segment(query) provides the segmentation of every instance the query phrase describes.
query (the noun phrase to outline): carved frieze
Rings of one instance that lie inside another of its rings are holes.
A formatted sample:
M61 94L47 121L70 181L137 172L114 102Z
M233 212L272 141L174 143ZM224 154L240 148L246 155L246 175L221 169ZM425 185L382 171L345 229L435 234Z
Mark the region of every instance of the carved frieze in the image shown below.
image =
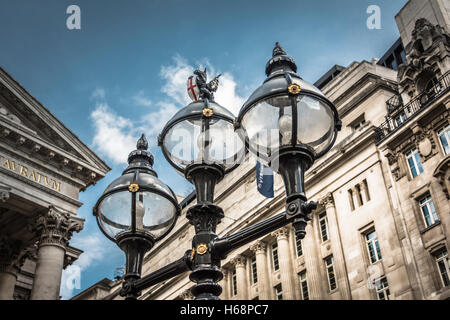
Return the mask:
M404 64L399 67L398 80L403 92L408 93L410 97L414 96L423 92L428 82L433 76L438 77L441 73L440 63L450 53L450 36L441 26L431 24L428 20L421 18L416 21L415 27L412 33L412 39L405 49L408 63Z

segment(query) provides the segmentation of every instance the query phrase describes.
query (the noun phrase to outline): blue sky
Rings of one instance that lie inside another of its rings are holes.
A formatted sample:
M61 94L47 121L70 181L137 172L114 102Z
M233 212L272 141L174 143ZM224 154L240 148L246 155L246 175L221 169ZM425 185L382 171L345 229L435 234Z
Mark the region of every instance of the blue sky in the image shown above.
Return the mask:
M394 17L407 0L366 0L316 1L286 0L281 2L261 0L234 1L130 0L126 1L88 0L0 0L0 65L5 69L82 140L103 158L113 169L103 180L80 195L83 205L78 214L86 219L84 231L73 237L72 245L86 251L76 263L81 269L81 289L62 288L63 298L68 298L105 277L113 278L114 269L124 264L123 253L101 235L92 216L92 207L104 189L125 167L124 161L141 132L147 133L155 159L155 166L160 178L172 187L177 194L185 194L193 188L168 165L156 146L156 137L164 124L176 110L189 103L184 84L194 67L206 66L211 73L222 73L221 87L216 96L216 101L236 113L246 98L265 78L264 67L271 54L275 42L279 41L289 54L296 60L300 76L313 83L335 64L347 66L352 62L381 57L399 36ZM81 30L68 30L66 26L66 8L73 3L81 8ZM370 30L365 26L369 15L366 11L369 5L378 5L381 9L381 30Z

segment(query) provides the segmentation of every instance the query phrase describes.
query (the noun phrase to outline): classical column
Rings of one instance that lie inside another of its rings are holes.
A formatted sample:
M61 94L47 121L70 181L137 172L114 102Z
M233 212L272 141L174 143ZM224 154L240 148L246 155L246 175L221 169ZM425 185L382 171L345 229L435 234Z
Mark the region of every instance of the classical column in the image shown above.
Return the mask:
M362 206L361 200L360 199L358 190L356 186L355 185L352 189L354 205L355 205L355 209L356 209Z
M257 282L258 290L258 295L260 300L269 300L271 299L269 279L267 268L267 260L266 251L267 247L266 243L262 241L258 241L253 245L249 248L255 253L257 273L258 283Z
M62 212L51 206L47 212L36 219L33 229L39 236L37 260L35 275L31 296L31 300L58 300L60 291L61 277L64 264L64 258L67 245L74 231L79 232L83 227L83 220L72 216L68 213Z
M20 269L20 262L21 242L16 240L10 239L5 237L1 237L0 240L0 300L13 300L13 295L16 282L17 278L17 274Z
M306 269L308 289L309 299L312 300L319 300L323 299L321 287L321 281L322 281L320 273L320 266L318 258L318 248L316 244L315 235L313 224L317 224L317 214L313 214L313 220L308 223L306 227L306 235L303 241L303 251L305 258Z
M330 236L330 240L333 253L335 270L338 286L342 299L347 300L352 300L351 292L345 260L339 231L339 227L337 219L336 210L332 193L328 193L321 201L320 199L320 204L325 207L328 220L328 225Z
M289 248L289 244L288 240L289 230L287 227L284 227L279 229L272 234L277 238L278 252L278 256L283 296L283 300L296 300L295 289L295 283L293 270L291 256Z
M245 265L246 267L246 257L241 255L234 257L234 259L230 262L235 265L236 270L237 290L237 298L240 300L244 300L248 299L248 291L247 293L248 286Z
M228 292L228 273L229 273L228 269L222 269L223 278L222 279L219 283L222 288L222 292L221 297L222 300L227 300L229 299Z

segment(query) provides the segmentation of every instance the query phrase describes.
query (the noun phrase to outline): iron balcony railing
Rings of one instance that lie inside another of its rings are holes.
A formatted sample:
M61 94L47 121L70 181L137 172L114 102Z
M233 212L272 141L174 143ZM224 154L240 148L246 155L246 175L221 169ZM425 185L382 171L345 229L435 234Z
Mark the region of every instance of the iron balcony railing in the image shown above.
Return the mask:
M405 105L403 105L401 97L397 94L387 101L388 113L386 120L378 129L379 140L382 140L403 126L407 122L421 111L428 107L434 101L450 90L450 71L437 79L434 85L428 90L420 94Z

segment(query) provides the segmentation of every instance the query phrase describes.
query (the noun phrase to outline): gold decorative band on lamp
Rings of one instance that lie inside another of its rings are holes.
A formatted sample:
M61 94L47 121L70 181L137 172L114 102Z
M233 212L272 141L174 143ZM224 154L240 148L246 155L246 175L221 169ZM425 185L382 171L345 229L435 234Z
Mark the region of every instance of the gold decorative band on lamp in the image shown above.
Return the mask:
M290 85L289 85L288 89L289 93L294 94L299 94L301 90L301 87L297 84L292 84Z
M207 245L205 244L199 244L197 247L197 253L200 255L202 255L206 253L208 249Z
M203 111L203 115L206 117L211 117L213 114L213 110L210 108L204 108Z
M139 185L135 183L131 184L130 184L128 188L130 192L134 193L139 191Z

